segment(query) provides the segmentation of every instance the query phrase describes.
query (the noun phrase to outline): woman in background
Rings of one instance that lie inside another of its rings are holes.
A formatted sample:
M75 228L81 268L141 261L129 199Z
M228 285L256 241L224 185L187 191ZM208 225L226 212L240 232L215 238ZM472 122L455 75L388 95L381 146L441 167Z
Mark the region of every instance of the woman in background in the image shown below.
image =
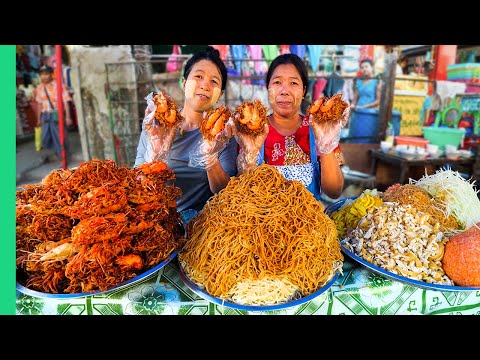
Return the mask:
M354 83L354 94L351 106L351 110L373 108L377 108L380 102L381 90L382 84L380 80L374 77L373 61L367 58L361 61L360 64L361 77L356 79Z

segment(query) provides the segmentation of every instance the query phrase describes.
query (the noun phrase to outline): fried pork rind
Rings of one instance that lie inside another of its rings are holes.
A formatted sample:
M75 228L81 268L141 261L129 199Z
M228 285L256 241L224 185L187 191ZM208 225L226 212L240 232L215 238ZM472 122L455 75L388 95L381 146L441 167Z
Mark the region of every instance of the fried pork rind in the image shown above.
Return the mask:
M342 97L342 93L337 93L330 98L326 97L321 97L308 106L307 111L307 115L312 115L312 119L317 122L324 122L333 121L339 119L343 114L345 110L349 105L348 102L343 101Z
M264 125L268 122L267 117L268 108L258 99L253 101L244 101L239 105L235 109L233 117L238 130L241 132L249 134L257 134L261 133L266 130Z
M232 114L230 109L226 106L222 105L214 109L209 110L205 115L202 122L200 126L200 131L202 134L204 139L210 140L214 140L215 136L224 129L226 123Z

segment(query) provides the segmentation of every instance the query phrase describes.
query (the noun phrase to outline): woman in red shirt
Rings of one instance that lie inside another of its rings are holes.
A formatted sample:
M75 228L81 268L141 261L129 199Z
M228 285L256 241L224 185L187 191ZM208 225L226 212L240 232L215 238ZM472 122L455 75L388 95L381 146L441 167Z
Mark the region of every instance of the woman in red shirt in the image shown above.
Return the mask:
M268 116L268 127L261 135L244 134L234 130L235 136L241 148L237 160L239 174L252 169L263 162L273 165L288 179L301 181L319 200L322 192L331 198L338 198L343 191L344 179L340 166L343 165L343 157L339 148L340 132L348 119L349 107L345 110L341 118L321 125L312 121L308 116L301 113L302 100L307 93L308 75L306 66L302 59L294 54L282 54L273 60L267 72L266 81L269 102L272 112Z

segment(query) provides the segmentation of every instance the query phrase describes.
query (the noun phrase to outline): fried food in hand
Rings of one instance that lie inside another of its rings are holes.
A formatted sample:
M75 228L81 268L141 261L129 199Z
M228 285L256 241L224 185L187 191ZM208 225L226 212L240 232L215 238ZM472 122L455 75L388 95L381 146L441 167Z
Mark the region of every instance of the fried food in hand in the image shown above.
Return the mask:
M173 127L179 124L183 119L180 113L177 109L176 102L169 96L163 92L158 93L154 93L152 100L156 106L154 118L160 122L163 125L167 127Z
M224 129L226 123L231 115L230 109L226 106L220 106L215 109L211 109L206 113L202 122L200 126L200 131L205 139L212 140L214 139L216 135Z
M342 93L338 93L329 98L327 97L320 97L310 105L307 109L307 115L312 115L313 120L317 122L324 122L333 121L339 119L342 115L344 111L348 106L348 103L342 100Z
M267 122L267 114L268 108L258 99L251 102L243 101L240 105L236 107L234 114L234 120L239 131L244 133L251 134L258 134L264 131L265 127L264 126Z

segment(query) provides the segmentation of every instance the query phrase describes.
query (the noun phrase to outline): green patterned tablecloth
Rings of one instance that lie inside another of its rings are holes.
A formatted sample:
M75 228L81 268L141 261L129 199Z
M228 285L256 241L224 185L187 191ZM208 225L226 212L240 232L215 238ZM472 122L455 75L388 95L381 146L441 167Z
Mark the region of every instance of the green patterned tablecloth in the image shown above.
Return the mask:
M198 296L187 287L180 278L177 262L173 261L158 271L140 281L106 294L66 299L42 298L30 296L17 291L16 308L17 315L35 315L39 314L60 315L233 315L245 314L326 315L416 315L424 314L435 315L480 315L480 290L474 291L443 292L414 287L377 274L364 267L345 258L343 273L331 288L309 302L279 310L260 311L244 311L213 303Z

